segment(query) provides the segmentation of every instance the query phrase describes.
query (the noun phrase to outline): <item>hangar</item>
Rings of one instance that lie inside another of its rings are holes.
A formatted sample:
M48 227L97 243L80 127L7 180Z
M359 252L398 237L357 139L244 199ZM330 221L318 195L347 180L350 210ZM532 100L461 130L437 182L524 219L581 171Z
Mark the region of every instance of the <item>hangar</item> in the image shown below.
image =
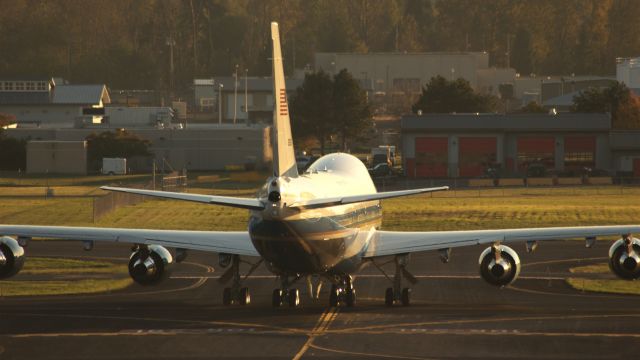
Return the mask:
M532 163L557 172L579 170L585 167L613 172L619 169L614 163L611 142L611 120L609 114L560 113L555 115L545 114L435 114L402 117L401 124L404 169L407 176L416 178L435 177L461 177L465 178L482 177L488 168L501 169L502 174L508 176L523 176ZM625 155L640 158L640 149L626 148ZM633 147L632 135L628 143Z

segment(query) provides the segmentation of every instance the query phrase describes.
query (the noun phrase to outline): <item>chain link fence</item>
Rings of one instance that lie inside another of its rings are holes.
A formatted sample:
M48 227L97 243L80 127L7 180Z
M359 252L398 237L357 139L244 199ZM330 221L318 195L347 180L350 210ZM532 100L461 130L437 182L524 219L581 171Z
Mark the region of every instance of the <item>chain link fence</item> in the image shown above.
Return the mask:
M93 204L93 221L94 223L103 217L119 208L126 206L135 205L141 203L145 200L144 196L134 194L118 192L109 192L107 195L99 197L94 197Z

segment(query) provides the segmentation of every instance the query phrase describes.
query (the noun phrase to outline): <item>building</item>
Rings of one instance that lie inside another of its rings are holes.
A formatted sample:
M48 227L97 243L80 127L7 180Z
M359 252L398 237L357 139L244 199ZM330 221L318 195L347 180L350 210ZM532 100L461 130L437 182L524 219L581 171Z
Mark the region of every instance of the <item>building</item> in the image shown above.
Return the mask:
M616 77L617 81L624 83L627 87L636 89L640 88L640 57L634 58L617 58Z
M26 172L30 174L56 174L87 175L87 145L86 141L34 141L27 142L27 157Z
M257 123L261 122L268 123L272 122L274 101L273 96L273 79L269 77L246 77L239 76L235 85L235 77L221 77L213 79L194 79L195 102L196 108L203 112L209 112L212 120L217 121L220 114L222 123L233 123L235 117L236 123ZM286 79L287 93L291 96L302 83L301 79ZM222 97L222 111L218 114L218 96Z
M549 104L556 104L558 103L566 105L566 98L572 102L569 106L573 104L572 96L583 90L593 87L597 88L609 86L615 82L615 78L611 77L591 76L571 76L556 76L524 77L516 76L514 83L514 97L521 100L523 106L533 101L545 106L554 107Z
M614 164L610 137L611 123L609 114L591 114L561 113L556 115L538 114L436 114L402 117L401 128L404 170L408 177L459 177L468 178L484 176L487 169L502 169L503 174L520 176L526 174L528 167L533 164L541 165L558 173L574 170L580 170L584 167L614 172L618 170ZM640 160L640 150L636 154ZM629 139L630 145L634 141Z
M23 80L25 79L14 80L0 79L0 113L10 114L15 116L18 127L44 127L71 128L80 123L92 123L101 121L104 106L110 103L110 97L105 85L71 85L63 83L58 83L53 79Z
M374 92L381 94L399 93L420 94L422 86L429 82L432 77L441 76L447 79L453 79L462 78L468 81L476 91L498 95L498 85L504 82L512 83L515 76L514 69L489 68L489 55L485 52L436 52L432 53L371 53L367 54L347 53L315 53L315 71L322 70L331 74L335 74L343 69L347 69L355 78L368 80L372 82Z
M152 128L136 129L131 132L151 142L150 150L153 158L143 162L138 161L128 163L132 170L142 172L151 170L151 160L155 159L157 164L161 164L164 158L175 169L200 170L224 170L228 165L264 168L272 160L271 127L259 125L254 126L225 124L221 125L190 124L187 129L162 129ZM96 129L56 129L34 128L5 129L6 135L20 139L32 139L47 143L82 142ZM59 161L66 158L53 155Z

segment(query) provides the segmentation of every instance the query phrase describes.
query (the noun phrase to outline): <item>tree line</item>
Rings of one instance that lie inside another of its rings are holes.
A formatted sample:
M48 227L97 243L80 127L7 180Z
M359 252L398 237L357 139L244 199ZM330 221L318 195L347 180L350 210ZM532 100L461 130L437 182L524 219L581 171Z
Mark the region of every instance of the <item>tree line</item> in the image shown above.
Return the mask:
M286 69L288 73L312 63L314 52L358 52L488 51L492 66L513 66L520 74L612 74L615 70L615 58L640 55L640 7L636 0L485 0L481 1L455 0L135 0L0 0L0 76L61 76L77 83L105 83L115 89L149 89L166 90L171 82L177 91L188 90L193 78L229 75L237 64L249 70L249 75L270 75L269 21L280 21ZM174 73L168 71L172 51L174 60Z

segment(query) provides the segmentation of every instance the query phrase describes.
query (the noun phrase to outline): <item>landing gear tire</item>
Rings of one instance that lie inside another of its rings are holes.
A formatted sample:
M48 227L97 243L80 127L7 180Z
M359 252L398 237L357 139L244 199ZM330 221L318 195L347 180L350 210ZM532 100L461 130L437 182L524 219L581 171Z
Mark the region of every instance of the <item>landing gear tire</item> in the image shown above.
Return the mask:
M239 294L239 304L242 305L249 305L251 301L249 289L245 287L243 288L241 288Z
M273 307L282 307L284 295L282 290L280 289L274 289L272 297L272 303Z
M403 288L401 294L401 304L404 306L408 306L410 305L410 301L411 289L409 288Z
M355 289L351 288L352 289L347 289L345 293L345 300L347 307L352 307L355 305L356 301L356 293Z
M385 305L391 307L389 306L393 306L394 302L394 295L393 288L387 288L385 292Z
M330 293L329 302L329 306L332 307L337 307L339 302L339 290L335 285L333 286L332 287Z
M225 288L224 287L223 294L223 301L222 301L225 306L231 305L232 301L232 299L231 288L227 288L229 287Z
M300 294L298 289L290 289L288 294L289 306L292 307L298 307L300 303Z

